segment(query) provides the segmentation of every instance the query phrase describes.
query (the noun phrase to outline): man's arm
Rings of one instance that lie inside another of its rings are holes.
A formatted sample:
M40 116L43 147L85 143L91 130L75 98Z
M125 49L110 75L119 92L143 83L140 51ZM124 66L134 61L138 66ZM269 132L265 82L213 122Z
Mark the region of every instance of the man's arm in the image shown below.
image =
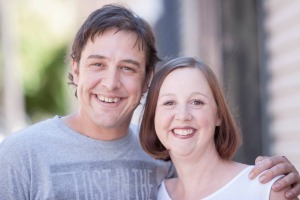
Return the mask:
M256 177L261 173L265 171L264 173L260 175L259 179L261 183L265 183L269 181L275 177L279 175L285 175L284 177L279 180L278 180L273 184L272 189L275 191L280 191L288 187L291 187L285 192L285 196L289 199L293 199L297 197L300 193L300 178L299 173L296 169L294 165L284 156L281 156L267 157L260 156L256 158L255 163L256 165L250 173L249 176L250 179L254 179Z
M286 188L280 191L274 192L276 191L271 190L270 193L269 199L272 200L287 200L286 195L285 197L285 192L287 192L290 188L291 187L287 188ZM298 200L298 198L296 197L292 199L290 200Z

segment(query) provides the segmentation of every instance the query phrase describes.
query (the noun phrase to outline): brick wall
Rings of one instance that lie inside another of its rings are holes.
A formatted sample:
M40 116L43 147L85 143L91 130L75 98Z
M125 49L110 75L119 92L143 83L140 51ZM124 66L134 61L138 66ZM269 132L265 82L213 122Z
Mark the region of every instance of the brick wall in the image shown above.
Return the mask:
M263 6L265 16L264 20L265 40L265 48L266 54L265 63L266 71L268 78L266 88L268 95L268 99L266 103L266 111L269 119L268 130L271 139L270 152L273 155L286 155L296 166L300 172L300 19L300 0L294 0L285 1L275 0L265 0Z

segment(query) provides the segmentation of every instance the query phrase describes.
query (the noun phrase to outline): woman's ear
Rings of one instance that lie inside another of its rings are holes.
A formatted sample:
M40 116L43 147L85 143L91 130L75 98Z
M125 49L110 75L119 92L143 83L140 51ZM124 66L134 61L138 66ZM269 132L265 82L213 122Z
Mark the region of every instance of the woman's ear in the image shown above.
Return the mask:
M220 126L222 123L222 122L221 118L218 118L216 122L216 126Z
M78 63L72 59L72 68L73 80L76 85L78 85L79 75L79 63Z
M152 72L148 74L147 73L143 86L143 93L146 93L150 84L152 80L153 74L153 72Z
M217 112L216 121L216 126L220 126L222 123L222 121L219 111Z

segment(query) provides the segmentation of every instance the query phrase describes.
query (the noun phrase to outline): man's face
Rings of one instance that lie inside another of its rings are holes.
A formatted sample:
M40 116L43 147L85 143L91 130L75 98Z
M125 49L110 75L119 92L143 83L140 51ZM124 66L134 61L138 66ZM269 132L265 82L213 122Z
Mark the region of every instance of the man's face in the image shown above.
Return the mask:
M80 107L78 116L81 124L81 132L93 131L102 133L105 130L111 130L122 136L126 133L133 113L140 101L141 96L147 85L145 70L146 62L145 51L141 49L137 40L137 36L134 32L118 31L115 29L110 29L101 34L95 36L94 41L89 40L81 54L81 59L79 63L74 62L72 67L74 76L74 80L77 85L77 91Z

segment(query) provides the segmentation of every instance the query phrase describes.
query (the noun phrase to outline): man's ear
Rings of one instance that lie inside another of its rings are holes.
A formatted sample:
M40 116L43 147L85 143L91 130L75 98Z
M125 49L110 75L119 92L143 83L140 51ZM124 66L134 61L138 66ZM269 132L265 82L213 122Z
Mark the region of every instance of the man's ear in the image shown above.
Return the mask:
M148 87L150 84L153 76L153 72L149 73L146 75L146 76L143 86L143 93L146 93L148 89Z
M73 80L76 85L78 85L79 75L79 63L73 60L75 59L72 59L72 60L72 68Z

